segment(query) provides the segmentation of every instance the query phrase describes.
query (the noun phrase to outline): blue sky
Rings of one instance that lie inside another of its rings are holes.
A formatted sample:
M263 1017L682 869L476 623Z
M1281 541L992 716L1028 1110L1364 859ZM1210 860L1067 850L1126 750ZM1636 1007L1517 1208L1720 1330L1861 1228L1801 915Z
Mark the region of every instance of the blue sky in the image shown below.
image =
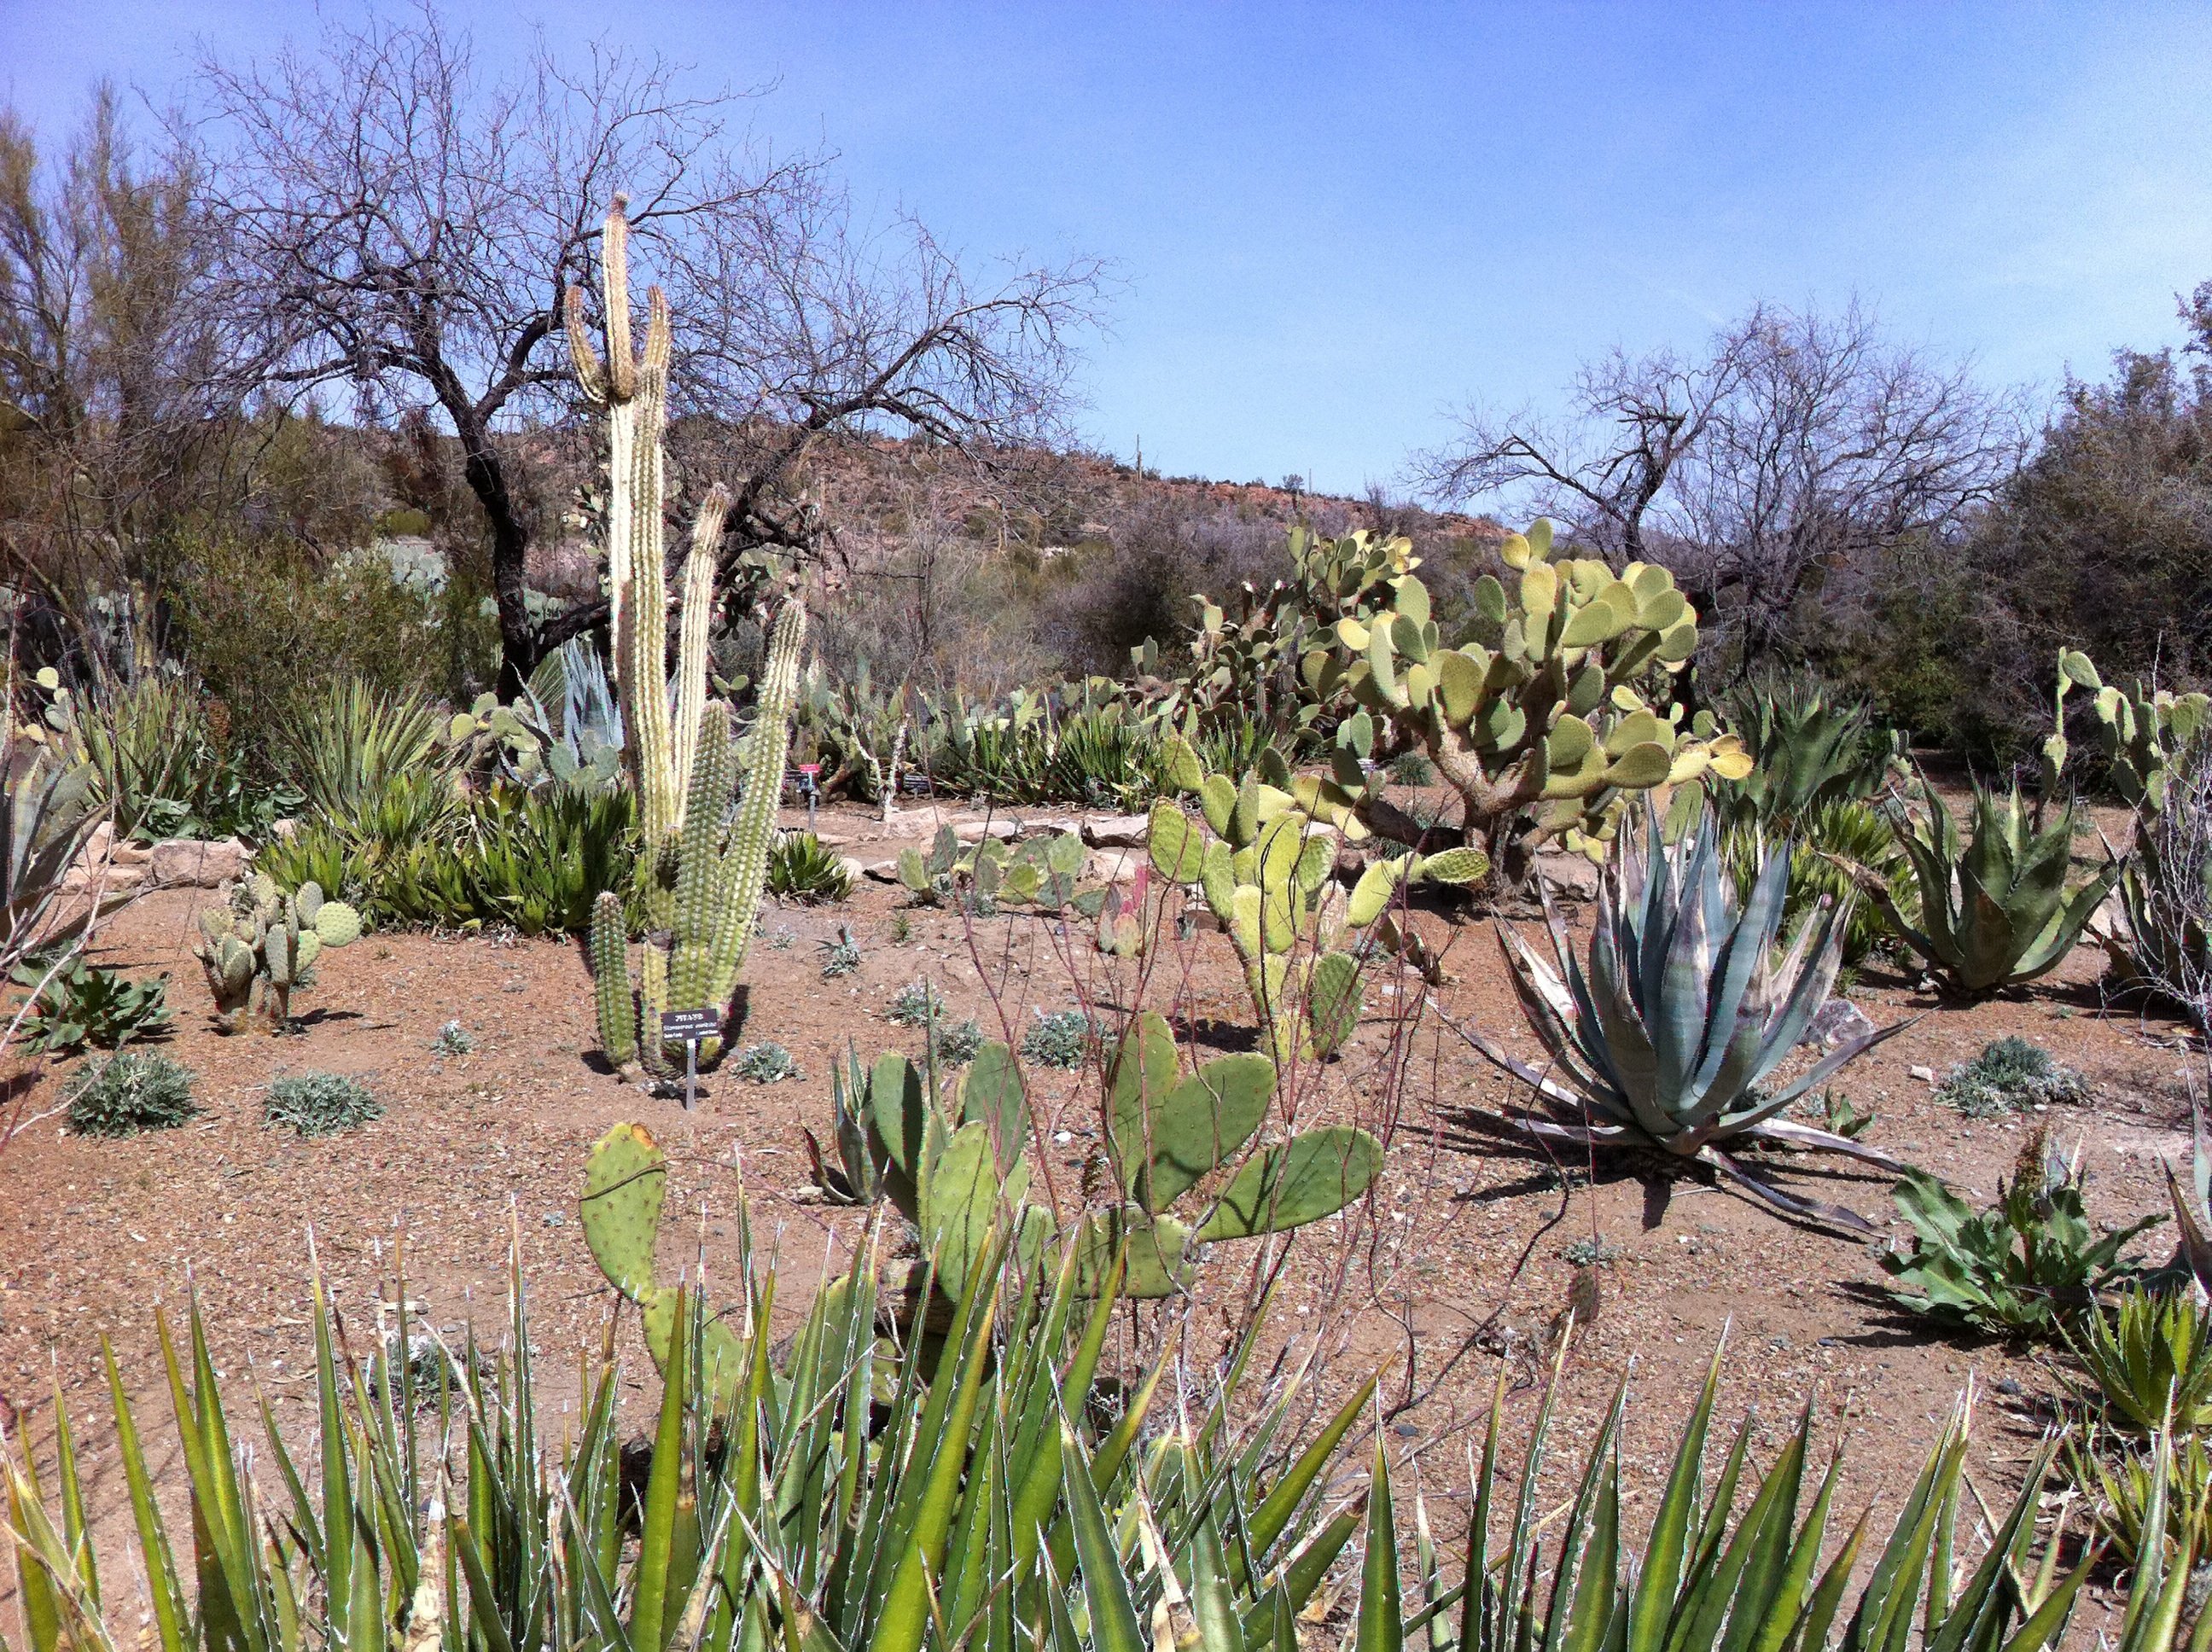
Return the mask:
M2051 390L2068 371L2100 374L2112 347L2172 343L2173 296L2212 272L2212 7L2060 5L1009 5L629 3L623 40L696 63L705 83L773 84L755 119L776 142L831 146L865 208L914 210L970 255L1095 252L1116 260L1123 286L1085 373L1090 440L1168 470L1245 479L1301 472L1330 491L1355 491L1446 433L1452 404L1549 404L1579 359L1610 347L1691 346L1756 298L1837 306L1856 293L1905 339L1976 359L1990 380ZM0 0L0 88L45 131L65 128L92 78L105 72L161 94L198 33L234 52L314 28L307 4ZM492 51L525 19L574 44L606 28L604 5L448 1Z

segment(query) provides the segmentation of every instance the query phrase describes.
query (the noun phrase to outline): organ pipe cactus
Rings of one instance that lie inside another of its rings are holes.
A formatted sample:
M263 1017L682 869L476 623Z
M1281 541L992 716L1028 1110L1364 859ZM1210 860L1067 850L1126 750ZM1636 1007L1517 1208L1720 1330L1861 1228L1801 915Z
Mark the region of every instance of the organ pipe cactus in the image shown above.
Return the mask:
M1502 930L1499 939L1524 1013L1549 1058L1542 1071L1510 1055L1477 1029L1461 1029L1480 1054L1535 1090L1547 1116L1517 1115L1512 1123L1535 1137L1584 1147L1644 1147L1710 1165L1783 1211L1870 1232L1871 1225L1852 1211L1788 1193L1741 1165L1725 1147L1761 1142L1837 1152L1894 1170L1904 1166L1863 1142L1783 1117L1784 1111L1865 1051L1911 1023L1904 1021L1847 1042L1795 1078L1769 1090L1765 1083L1791 1054L1832 988L1838 969L1847 913L1831 906L1806 916L1785 951L1778 952L1790 856L1769 854L1741 905L1716 829L1702 820L1669 847L1648 808L1641 843L1622 834L1602 874L1585 961L1578 960L1547 891L1544 908L1554 958L1549 963L1516 933Z
M1702 714L1686 729L1680 703L1662 708L1669 678L1689 661L1698 643L1697 616L1663 567L1633 562L1618 573L1598 559L1553 560L1551 525L1540 519L1527 533L1507 536L1499 550L1512 585L1486 574L1474 588L1474 615L1463 641L1446 646L1425 588L1410 570L1392 582L1393 604L1364 621L1347 616L1334 626L1330 647L1309 653L1301 666L1314 693L1346 691L1363 710L1340 725L1330 779L1303 780L1297 790L1311 813L1332 821L1353 813L1380 830L1387 808L1365 769L1384 737L1420 748L1462 801L1466 836L1488 855L1492 875L1516 887L1527 877L1535 849L1553 840L1599 857L1630 795L1715 776L1741 780L1753 768L1740 743Z
M770 625L753 724L740 762L732 752L727 711L706 695L717 552L729 500L719 486L708 494L696 519L683 583L675 677L665 677L667 595L665 538L665 434L672 323L660 289L649 288L644 349L633 355L627 262L628 227L620 200L607 218L603 248L606 355L602 361L586 335L581 292L571 288L566 312L572 355L584 394L607 411L611 447L608 546L611 610L626 771L637 796L643 851L638 861L645 938L635 975L629 975L621 899L602 896L594 908L592 944L602 1048L625 1076L665 1078L673 1064L659 1033L666 1010L727 1010L746 954L767 874L806 624L805 609L795 597L785 601Z
M1463 884L1480 880L1489 867L1481 852L1466 847L1375 862L1347 899L1333 880L1338 833L1314 820L1300 805L1289 767L1271 747L1260 767L1237 779L1205 770L1193 747L1176 736L1169 740L1165 768L1171 784L1197 799L1206 829L1202 832L1174 802L1157 800L1147 823L1151 865L1170 884L1198 886L1212 914L1224 926L1241 963L1267 1048L1280 1066L1305 1055L1332 1055L1352 1033L1358 1015L1358 964L1345 945L1350 930L1374 923L1402 884L1417 879Z
M226 890L226 904L202 912L194 952L204 969L222 1031L232 1032L253 1024L276 1033L289 1029L291 992L311 983L321 953L349 945L362 933L360 914L348 903L325 899L319 886L311 880L287 896L266 873L258 874Z
M1893 816L1893 829L1911 865L1918 896L1918 923L1908 920L1885 881L1869 874L1859 880L1900 938L1916 951L1949 993L1974 999L2035 980L2061 963L2121 875L2118 863L2110 864L2078 886L2068 887L2075 814L2069 805L2052 824L2039 829L2014 787L2006 800L1977 786L1973 794L1974 825L1972 841L1962 845L1956 824L1940 796L1924 781L1920 789L1925 818L1917 824Z

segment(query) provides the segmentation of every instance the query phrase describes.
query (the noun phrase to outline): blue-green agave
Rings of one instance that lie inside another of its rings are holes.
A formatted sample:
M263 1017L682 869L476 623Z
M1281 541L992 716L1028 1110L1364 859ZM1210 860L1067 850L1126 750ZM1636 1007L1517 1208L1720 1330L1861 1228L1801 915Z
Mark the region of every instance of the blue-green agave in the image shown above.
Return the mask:
M1514 1122L1532 1134L1577 1145L1653 1148L1710 1165L1787 1212L1873 1231L1856 1212L1785 1192L1723 1152L1724 1144L1759 1141L1842 1153L1893 1170L1900 1162L1864 1143L1781 1116L1801 1096L1816 1092L1838 1070L1909 1021L1848 1041L1778 1088L1765 1085L1800 1042L1833 986L1840 962L1848 907L1824 903L1804 917L1785 951L1778 952L1791 856L1784 849L1766 855L1741 907L1717 829L1700 821L1668 846L1648 810L1643 834L1622 833L1602 876L1585 963L1578 960L1547 893L1545 910L1557 968L1515 932L1501 929L1500 942L1525 1013L1551 1059L1543 1071L1517 1060L1473 1029L1464 1034L1480 1054L1536 1090L1547 1116L1520 1115Z

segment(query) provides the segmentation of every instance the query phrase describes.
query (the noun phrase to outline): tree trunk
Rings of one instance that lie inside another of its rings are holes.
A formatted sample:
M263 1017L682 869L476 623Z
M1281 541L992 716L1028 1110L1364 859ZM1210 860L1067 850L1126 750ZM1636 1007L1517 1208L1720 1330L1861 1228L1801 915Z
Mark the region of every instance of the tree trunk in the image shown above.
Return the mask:
M465 478L483 509L491 537L493 585L501 636L501 655L496 692L503 701L520 696L544 652L527 609L526 573L529 535L509 488L504 465L484 422L471 410L454 416L465 456Z

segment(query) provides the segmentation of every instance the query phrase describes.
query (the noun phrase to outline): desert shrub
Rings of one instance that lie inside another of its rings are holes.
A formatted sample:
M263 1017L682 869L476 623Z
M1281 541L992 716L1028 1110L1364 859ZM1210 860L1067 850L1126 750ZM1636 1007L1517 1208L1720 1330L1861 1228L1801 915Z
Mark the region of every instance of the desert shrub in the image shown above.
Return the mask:
M265 775L280 776L284 764L273 736L298 720L337 683L358 679L380 695L447 696L464 704L488 685L497 659L496 627L476 611L482 595L460 580L434 591L398 577L386 563L368 556L331 558L283 541L217 538L195 544L181 561L173 641L214 696L227 704L243 751Z
M861 951L849 927L841 925L836 938L817 942L817 947L823 954L821 974L823 980L835 979L853 974L859 969L862 957Z
M195 1076L187 1069L159 1054L125 1050L106 1060L89 1063L70 1082L64 1092L69 1124L77 1134L121 1138L141 1132L178 1127L202 1110L191 1095Z
M1897 1187L1896 1203L1915 1233L1910 1248L1883 1252L1881 1265L1897 1282L1890 1295L1905 1307L1951 1326L2002 1336L2051 1339L2092 1305L2095 1294L2130 1275L2122 1254L2131 1239L2163 1218L2154 1216L2110 1231L2100 1231L2085 1212L2081 1175L2048 1150L2046 1133L2039 1132L2021 1156L2010 1183L2000 1181L1996 1202L1978 1213L1934 1176L1914 1169Z
M57 738L83 758L92 780L92 797L108 811L118 833L147 843L166 838L214 838L234 834L257 843L269 839L275 821L297 810L301 796L290 787L255 775L232 744L229 710L185 673L166 671L95 683L80 693L56 687L46 716Z
M365 1084L349 1076L325 1073L302 1073L278 1078L267 1087L264 1108L265 1123L273 1127L289 1127L303 1137L328 1135L354 1129L381 1115L385 1109Z
M763 1085L801 1078L800 1069L788 1050L779 1043L769 1042L747 1046L732 1064L732 1070L735 1077L750 1083Z
M939 1061L951 1066L964 1066L973 1061L985 1042L984 1033L977 1021L971 1017L951 1025L938 1027L933 1036L933 1046L936 1056Z
M21 1024L21 1033L33 1049L72 1051L88 1044L113 1050L132 1040L161 1036L168 1031L171 1015L165 1003L167 975L139 982L108 969L88 963L80 954L61 961L33 959L15 968L11 978L32 990L32 1006Z
M326 678L316 691L304 695L276 728L278 750L310 809L328 819L353 820L388 798L392 782L431 765L447 720L426 695L410 691L385 692L361 677Z
M853 878L842 858L811 832L781 832L770 849L767 885L771 895L806 903L842 902L852 893Z
M2058 1065L2046 1050L2016 1035L1989 1043L1973 1060L1953 1067L1936 1089L1936 1098L1972 1117L1992 1117L2044 1106L2081 1103L2089 1098L2089 1087L2080 1073Z
M1437 776L1433 764L1425 754L1416 750L1408 750L1392 759L1388 767L1388 774L1391 783L1410 787L1427 787L1436 783Z
M886 1011L889 1019L896 1024L912 1026L927 1026L938 1021L944 1013L945 1005L941 995L932 983L925 980L918 980L898 990Z
M477 1047L477 1042L459 1019L455 1018L441 1024L433 1044L433 1054L441 1057L453 1057L473 1053Z
M1020 1048L1022 1057L1043 1066L1069 1069L1081 1065L1098 1040L1094 1022L1080 1010L1064 1010L1049 1012L1038 1011L1036 1022L1024 1034Z

